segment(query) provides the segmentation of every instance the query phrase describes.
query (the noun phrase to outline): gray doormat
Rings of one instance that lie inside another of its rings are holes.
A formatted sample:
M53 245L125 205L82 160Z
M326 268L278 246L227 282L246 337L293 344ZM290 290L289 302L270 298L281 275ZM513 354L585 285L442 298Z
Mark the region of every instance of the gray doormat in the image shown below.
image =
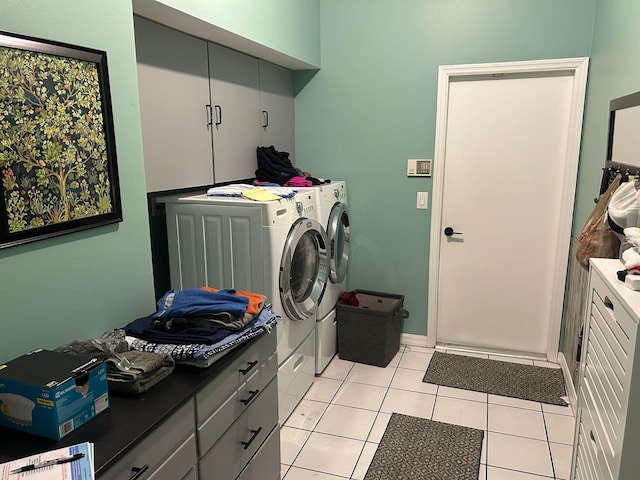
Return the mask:
M504 361L477 358L468 356L435 352L430 362L422 382L498 395L563 406L569 405L562 397L566 396L564 379L561 369L526 365Z
M425 419L416 417L393 413L363 480L478 480L479 470L484 431Z

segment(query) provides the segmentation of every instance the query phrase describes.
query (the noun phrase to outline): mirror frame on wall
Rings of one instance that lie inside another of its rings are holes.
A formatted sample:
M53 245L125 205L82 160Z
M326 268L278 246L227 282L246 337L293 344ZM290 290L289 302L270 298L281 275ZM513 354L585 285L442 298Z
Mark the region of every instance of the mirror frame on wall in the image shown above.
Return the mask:
M609 117L609 126L607 152L607 157L605 161L640 167L640 132L640 92L636 92L625 96L610 100ZM619 151L622 147L624 152L627 145L620 147L621 140L626 142L632 140L638 154L637 158L632 161L625 157L621 158L614 158L614 148ZM627 123L632 121L635 126L633 130L635 134L631 139L626 134L630 129ZM620 138L620 132L626 135ZM621 120L625 121L624 125Z
M612 99L609 106L609 125L607 145L607 150L600 191L600 195L606 190L617 173L634 176L640 173L640 126L640 91L627 95ZM629 152L639 152L636 158L631 158Z

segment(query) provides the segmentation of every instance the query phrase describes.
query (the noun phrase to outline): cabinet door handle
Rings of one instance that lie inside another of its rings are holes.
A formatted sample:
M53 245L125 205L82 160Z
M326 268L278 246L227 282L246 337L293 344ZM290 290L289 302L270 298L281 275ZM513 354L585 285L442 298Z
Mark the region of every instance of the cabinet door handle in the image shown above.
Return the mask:
M608 308L612 310L614 310L614 306L612 302L608 297L609 296L605 296L604 301L604 305Z
M131 467L132 475L129 480L135 480L139 479L142 475L149 468L146 464L141 467Z
M265 128L267 128L269 124L268 111L264 110L262 111L263 115L263 123L262 127Z
M247 362L249 366L244 369L239 369L239 372L245 375L253 368L258 364L258 361L255 361L251 362Z
M216 116L215 126L218 126L222 124L222 110L220 105L214 105Z
M260 427L256 430L249 430L252 434L252 436L249 440L245 442L241 442L242 446L243 444L243 449L245 449L246 450L259 434L261 432L262 428L263 427Z
M210 104L206 104L208 105L205 105L207 112L207 121L206 125L210 127L213 123L213 114L212 107Z
M259 392L261 390L257 389L256 390L250 391L249 392L249 397L245 399L242 399L240 400L245 406L249 404L255 397Z

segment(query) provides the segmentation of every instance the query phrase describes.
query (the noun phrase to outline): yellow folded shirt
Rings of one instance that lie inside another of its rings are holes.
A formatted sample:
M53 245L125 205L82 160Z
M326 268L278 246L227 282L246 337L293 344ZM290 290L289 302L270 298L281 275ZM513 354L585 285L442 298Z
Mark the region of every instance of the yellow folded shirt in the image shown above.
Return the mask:
M261 188L257 188L253 189L247 190L241 193L242 197L252 200L256 201L267 202L265 201L280 200L281 197Z

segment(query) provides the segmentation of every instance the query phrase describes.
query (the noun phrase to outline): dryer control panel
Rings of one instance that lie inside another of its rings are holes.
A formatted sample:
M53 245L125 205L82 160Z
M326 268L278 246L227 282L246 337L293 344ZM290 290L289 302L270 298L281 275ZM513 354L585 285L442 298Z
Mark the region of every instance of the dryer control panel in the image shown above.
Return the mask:
M309 218L317 220L316 205L316 192L312 189L308 189L310 190L301 191L297 193L295 197L296 205L297 210L300 217Z

